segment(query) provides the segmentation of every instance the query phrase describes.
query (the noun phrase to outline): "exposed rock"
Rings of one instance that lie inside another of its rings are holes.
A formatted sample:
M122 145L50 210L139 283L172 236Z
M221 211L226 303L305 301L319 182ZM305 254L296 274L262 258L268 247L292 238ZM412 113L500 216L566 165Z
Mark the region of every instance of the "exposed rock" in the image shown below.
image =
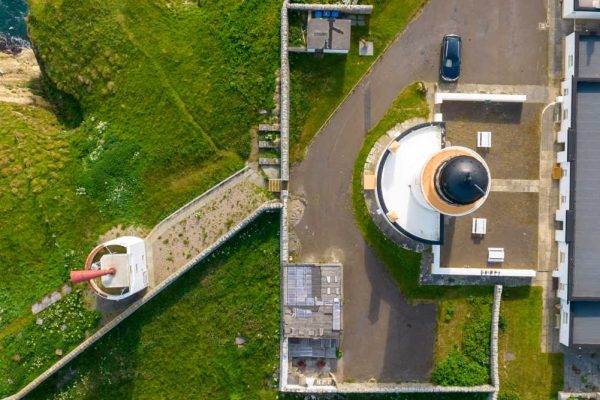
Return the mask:
M239 349L240 346L241 347L246 343L246 339L238 333L238 335L237 337L236 335L235 342Z
M65 284L61 289L62 294L65 296L71 293L72 292L72 288L67 284Z

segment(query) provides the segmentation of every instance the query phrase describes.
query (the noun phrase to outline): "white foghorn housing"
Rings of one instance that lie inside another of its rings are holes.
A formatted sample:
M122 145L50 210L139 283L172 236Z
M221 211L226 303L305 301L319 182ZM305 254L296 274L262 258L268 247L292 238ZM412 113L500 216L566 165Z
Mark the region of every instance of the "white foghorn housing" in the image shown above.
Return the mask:
M128 297L148 287L148 277L145 244L143 239L131 236L125 236L104 243L96 247L87 258L85 268L91 271L114 270L114 274L108 274L89 280L89 285L99 296L111 300L120 300Z

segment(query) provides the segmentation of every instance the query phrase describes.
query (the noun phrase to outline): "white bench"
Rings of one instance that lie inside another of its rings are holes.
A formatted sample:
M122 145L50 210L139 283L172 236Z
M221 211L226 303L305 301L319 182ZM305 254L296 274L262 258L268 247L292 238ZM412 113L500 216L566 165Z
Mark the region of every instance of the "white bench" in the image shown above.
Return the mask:
M477 147L480 148L491 148L492 133L488 131L480 131L478 132L477 133Z
M475 235L486 235L487 219L485 218L473 218L472 223L472 234Z
M499 263L504 262L505 255L504 248L490 248L492 247L488 248L488 262L493 263Z

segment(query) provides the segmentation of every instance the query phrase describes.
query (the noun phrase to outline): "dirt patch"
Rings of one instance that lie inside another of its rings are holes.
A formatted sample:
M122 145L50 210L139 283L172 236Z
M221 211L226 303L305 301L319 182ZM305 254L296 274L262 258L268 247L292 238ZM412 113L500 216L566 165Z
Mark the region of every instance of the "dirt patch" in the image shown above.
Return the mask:
M117 226L112 228L104 234L99 237L98 243L103 243L107 241L115 239L119 237L126 236L134 236L142 238L146 237L150 230L144 228L131 226L127 227L123 227L121 224Z
M289 226L295 226L299 223L302 218L304 211L306 207L306 200L302 198L297 196L292 196L289 202L288 212Z

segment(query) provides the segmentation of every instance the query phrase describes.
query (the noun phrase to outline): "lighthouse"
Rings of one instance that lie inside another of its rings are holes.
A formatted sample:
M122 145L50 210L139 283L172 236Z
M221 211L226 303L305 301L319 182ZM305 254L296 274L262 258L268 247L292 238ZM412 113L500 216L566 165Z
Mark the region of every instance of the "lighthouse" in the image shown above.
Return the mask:
M415 241L427 244L443 244L443 225L444 217L462 217L475 211L484 204L490 192L491 178L487 163L478 153L468 148L459 146L446 146L445 137L445 124L441 122L431 122L412 127L402 132L397 132L381 154L376 166L376 198L380 213L395 230Z

